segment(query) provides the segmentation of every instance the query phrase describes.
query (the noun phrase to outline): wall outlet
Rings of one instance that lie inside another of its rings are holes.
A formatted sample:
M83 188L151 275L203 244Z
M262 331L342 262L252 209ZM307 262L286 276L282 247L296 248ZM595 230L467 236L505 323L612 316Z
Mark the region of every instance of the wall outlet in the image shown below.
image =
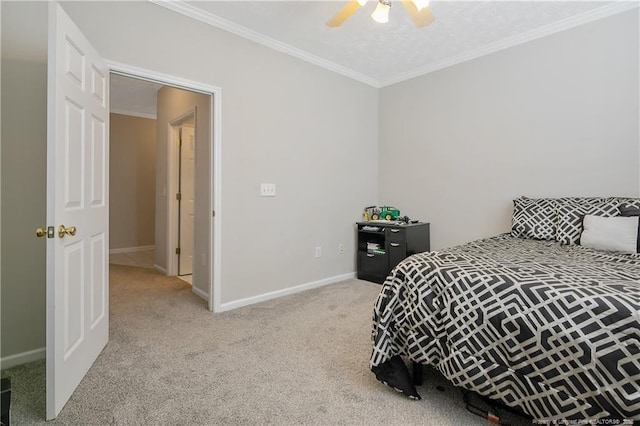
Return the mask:
M317 247L315 247L315 258L320 258L321 256L321 247L319 246Z
M338 246L338 254L344 254L345 250L345 248L344 243L340 243Z
M276 185L271 183L261 183L261 187L260 194L263 197L275 197L276 195Z

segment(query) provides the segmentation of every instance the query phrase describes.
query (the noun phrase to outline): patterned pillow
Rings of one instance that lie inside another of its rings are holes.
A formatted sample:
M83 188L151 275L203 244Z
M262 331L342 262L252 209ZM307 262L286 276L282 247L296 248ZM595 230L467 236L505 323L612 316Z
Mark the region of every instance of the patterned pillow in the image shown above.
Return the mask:
M620 206L621 213L623 208L638 209L640 209L640 199L638 198L616 198L616 199L620 204L619 208Z
M514 199L514 210L512 220L511 236L529 239L552 240L556 237L556 209L555 200L546 198L536 199L523 197L518 199Z
M619 206L621 216L630 217L640 217L640 207L634 207L635 204L640 206L640 201L636 204L632 202L627 203L625 199L620 207ZM637 252L640 253L640 225L638 226L637 241Z
M618 216L620 203L616 198L586 197L557 198L557 214L558 218L556 240L562 244L569 245L579 244L580 236L583 230L583 222L584 216L588 214L605 217Z

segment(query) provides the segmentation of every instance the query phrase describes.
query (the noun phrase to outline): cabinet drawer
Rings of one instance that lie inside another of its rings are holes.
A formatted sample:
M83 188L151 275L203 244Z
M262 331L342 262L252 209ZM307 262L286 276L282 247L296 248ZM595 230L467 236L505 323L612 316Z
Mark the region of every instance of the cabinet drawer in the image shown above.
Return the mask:
M397 242L405 242L406 240L406 229L396 228L388 228L387 231L387 239L388 241Z
M387 247L387 253L389 257L389 269L392 269L405 258L407 257L406 243L402 242L398 242L390 241Z
M386 255L380 255L363 252L358 252L358 278L363 279L370 280L375 282L382 283L386 277L388 268L388 259Z

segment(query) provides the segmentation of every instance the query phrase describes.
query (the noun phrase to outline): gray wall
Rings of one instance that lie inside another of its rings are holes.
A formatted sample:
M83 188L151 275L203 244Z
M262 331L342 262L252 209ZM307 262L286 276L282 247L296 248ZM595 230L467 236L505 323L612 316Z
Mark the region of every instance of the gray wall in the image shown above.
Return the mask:
M431 222L432 249L437 249L508 231L513 199L522 195L533 197L608 195L639 196L639 80L638 11L633 10L381 89L379 97L385 115L380 121L380 202L393 204L412 217Z
M112 113L110 117L110 171L109 239L110 249L131 248L154 245L155 234L156 154L156 120Z
M210 102L211 96L165 86L159 89L157 104L157 149L156 180L156 206L157 216L155 232L156 238L156 265L167 269L167 196L174 200L172 194L167 195L168 182L168 160L169 124L176 119L196 108L196 140L194 224L196 232L194 236L193 287L200 290L200 294L209 294L209 270L210 260L209 239L211 214L209 210L210 202L209 182L210 134Z
M222 261L221 304L353 272L355 268L354 221L360 218L361 208L377 201L378 128L375 124L378 116L378 90L146 2L69 2L62 5L100 52L108 59L222 88ZM263 198L259 196L260 182L276 183L277 198ZM323 246L323 256L318 260L313 257L315 246ZM345 255L338 254L338 243L345 243Z
M46 99L47 63L10 59L3 56L1 67L1 141L1 220L2 233L1 248L1 348L0 357L37 350L45 347L46 303L46 240L35 238L35 227L46 225ZM3 20L10 17L3 9Z
M433 246L438 248L507 230L512 198L520 195L543 196L609 194L638 196L638 18L632 11L386 88L379 91L147 3L135 2L105 4L78 2L64 5L105 58L221 87L223 91L223 252L222 303L354 271L354 223L364 206L380 201L397 204L404 214L433 222ZM2 356L44 347L45 269L44 242L28 237L45 219L46 66L22 59L12 66L5 58L5 21L17 22L31 33L46 28L46 14L17 17L6 13L6 9L35 7L31 5L2 3L2 24ZM262 198L258 196L260 181L277 183L277 198ZM313 246L323 246L323 257L313 260ZM378 104L385 108L378 136ZM346 255L337 255L337 243L346 244ZM8 184L22 182L19 193Z

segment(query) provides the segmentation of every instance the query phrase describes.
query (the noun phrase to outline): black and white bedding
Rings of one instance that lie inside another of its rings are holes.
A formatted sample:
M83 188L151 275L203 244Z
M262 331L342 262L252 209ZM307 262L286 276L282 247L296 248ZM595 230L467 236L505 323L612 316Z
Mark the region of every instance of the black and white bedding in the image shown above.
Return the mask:
M387 382L385 376L397 374L390 366L398 357L435 367L457 386L468 389L518 408L538 419L598 419L610 417L640 420L640 255L598 251L578 245L563 245L553 240L522 239L505 234L437 252L421 253L406 259L393 270L383 285L374 308L372 337L374 345L369 365L381 381Z

